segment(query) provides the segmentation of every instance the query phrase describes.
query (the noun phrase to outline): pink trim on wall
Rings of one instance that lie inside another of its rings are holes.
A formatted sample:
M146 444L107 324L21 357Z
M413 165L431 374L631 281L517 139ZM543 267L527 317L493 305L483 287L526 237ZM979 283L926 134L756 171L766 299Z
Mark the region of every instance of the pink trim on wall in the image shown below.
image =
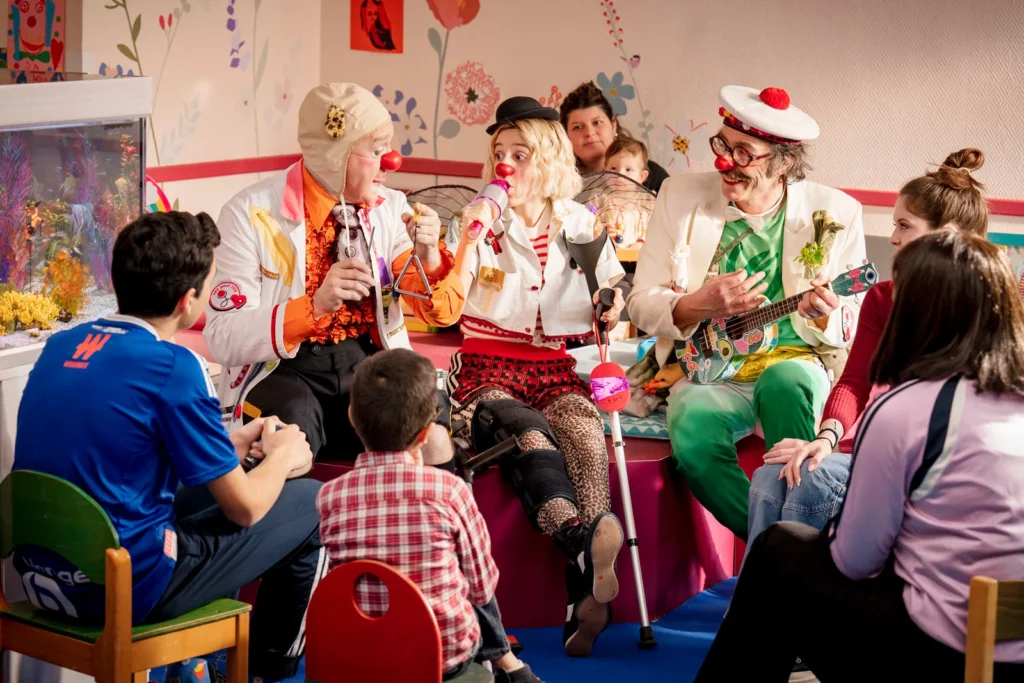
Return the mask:
M283 170L302 158L300 154L291 154L164 166L147 168L148 175L159 183ZM469 162L408 157L404 159L400 173L404 173L465 178L481 178L484 164ZM842 188L849 194L866 206L883 207L894 207L898 193L891 191ZM990 209L992 215L1024 217L1024 199L989 199Z

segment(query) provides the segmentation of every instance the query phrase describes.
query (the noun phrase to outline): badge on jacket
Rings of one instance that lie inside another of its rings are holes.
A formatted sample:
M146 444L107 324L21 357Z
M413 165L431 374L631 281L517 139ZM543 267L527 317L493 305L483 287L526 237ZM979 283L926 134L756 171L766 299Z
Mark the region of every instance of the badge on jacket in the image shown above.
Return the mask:
M503 288L505 276L505 272L496 268L485 266L480 266L477 282L486 292L482 310L488 311L494 292L499 291Z
M236 283L229 281L225 281L213 287L211 291L210 300L210 307L217 311L224 312L242 308L245 304L247 299L241 292L240 288Z

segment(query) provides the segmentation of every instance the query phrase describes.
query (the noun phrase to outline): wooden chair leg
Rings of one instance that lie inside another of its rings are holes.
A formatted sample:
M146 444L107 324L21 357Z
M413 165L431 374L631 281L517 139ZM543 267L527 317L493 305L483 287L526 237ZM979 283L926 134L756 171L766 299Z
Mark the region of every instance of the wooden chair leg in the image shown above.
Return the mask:
M247 683L248 679L249 626L249 613L244 613L236 616L236 643L234 647L227 650L227 683Z

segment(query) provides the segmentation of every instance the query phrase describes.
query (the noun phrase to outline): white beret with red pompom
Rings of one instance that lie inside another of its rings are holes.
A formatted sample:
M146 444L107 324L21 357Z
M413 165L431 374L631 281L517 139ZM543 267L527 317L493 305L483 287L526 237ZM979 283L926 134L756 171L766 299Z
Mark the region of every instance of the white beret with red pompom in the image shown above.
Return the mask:
M804 111L792 105L788 94L784 89L771 87L760 90L743 86L729 85L720 90L721 113L726 124L742 132L773 142L784 144L797 144L817 138L820 130L816 121Z

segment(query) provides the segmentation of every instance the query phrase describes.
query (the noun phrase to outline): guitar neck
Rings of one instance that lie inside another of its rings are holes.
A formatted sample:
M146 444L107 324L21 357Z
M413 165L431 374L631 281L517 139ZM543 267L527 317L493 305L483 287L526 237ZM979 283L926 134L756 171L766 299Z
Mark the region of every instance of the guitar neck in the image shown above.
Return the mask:
M771 324L791 314L797 310L800 302L806 292L804 292L787 298L739 316L744 330L752 330L761 328Z

